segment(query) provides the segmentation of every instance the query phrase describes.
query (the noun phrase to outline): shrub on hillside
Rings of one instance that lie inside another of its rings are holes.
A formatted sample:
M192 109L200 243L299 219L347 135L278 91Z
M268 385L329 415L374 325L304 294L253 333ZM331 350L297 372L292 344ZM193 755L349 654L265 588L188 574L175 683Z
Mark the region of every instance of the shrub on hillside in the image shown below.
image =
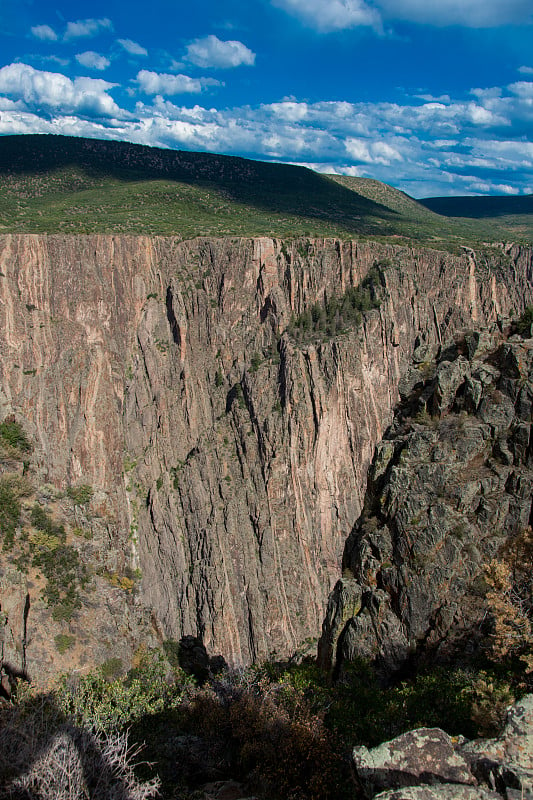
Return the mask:
M84 505L90 502L93 496L94 492L93 488L87 484L82 484L74 486L69 486L67 489L67 495L72 501L74 505Z
M376 265L369 272L358 287L350 287L340 296L333 295L316 303L303 311L300 315L293 319L289 327L289 331L294 338L302 342L336 336L360 325L364 313L379 306L382 292L382 281L380 268Z
M143 718L180 705L185 691L191 685L191 681L184 675L169 674L167 665L162 655L156 651L144 651L141 656L138 665L123 676L115 677L110 680L108 662L84 676L73 678L63 678L57 692L58 703L64 714L73 720L75 724L96 732L108 733L124 729Z
M524 311L521 316L516 323L516 332L525 337L529 337L533 323L533 306L528 306Z
M0 442L4 447L8 449L8 454L19 455L29 453L32 448L21 424L15 421L14 417L7 417L0 425Z
M380 686L370 665L362 660L350 664L340 681L334 689L326 720L329 726L350 743L373 746L416 727L440 727L451 735L463 735L469 738L475 738L480 735L496 735L501 727L506 707L515 699L508 681L489 672L471 669L436 667L415 676L412 680L385 687Z
M0 539L2 542L2 548L4 551L11 550L14 544L15 538L15 533L20 521L21 509L20 498L30 492L29 488L24 478L16 474L11 474L7 473L0 476Z

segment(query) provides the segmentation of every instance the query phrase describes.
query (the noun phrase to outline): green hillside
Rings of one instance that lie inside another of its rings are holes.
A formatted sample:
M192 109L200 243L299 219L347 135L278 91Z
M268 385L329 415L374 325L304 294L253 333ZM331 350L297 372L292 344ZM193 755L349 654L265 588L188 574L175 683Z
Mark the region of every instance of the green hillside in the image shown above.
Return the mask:
M419 201L428 210L457 221L474 220L486 228L499 229L504 229L507 238L525 239L531 241L533 237L533 194L523 196L489 196L437 197L429 198Z
M474 240L501 240L503 227L488 227L475 220L457 220L438 215L399 191L373 180L321 175L306 168L226 156L152 148L126 143L47 135L0 136L0 232L111 233L179 235L185 238L202 235L226 236L255 235L293 236L390 237L451 246Z

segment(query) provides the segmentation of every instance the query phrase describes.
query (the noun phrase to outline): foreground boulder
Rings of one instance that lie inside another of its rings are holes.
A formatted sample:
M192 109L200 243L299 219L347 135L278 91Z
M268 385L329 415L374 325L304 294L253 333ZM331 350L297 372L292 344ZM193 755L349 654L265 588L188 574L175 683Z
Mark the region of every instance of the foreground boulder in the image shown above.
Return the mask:
M355 781L365 797L383 800L467 800L471 798L504 798L508 800L521 800L533 798L533 695L528 695L509 709L504 730L498 738L468 741L461 737L451 737L439 728L420 728L401 735L374 748L356 747L353 751L352 758Z
M386 791L376 796L374 800L501 800L501 796L493 791L462 785L455 785L448 784L439 786L429 786L409 787L399 790Z
M372 797L379 791L393 786L398 787L412 786L418 784L455 783L476 785L477 781L470 771L468 763L462 755L456 751L452 738L439 728L422 728L405 733L390 741L371 749L360 747L353 749L353 759L358 783L367 797Z

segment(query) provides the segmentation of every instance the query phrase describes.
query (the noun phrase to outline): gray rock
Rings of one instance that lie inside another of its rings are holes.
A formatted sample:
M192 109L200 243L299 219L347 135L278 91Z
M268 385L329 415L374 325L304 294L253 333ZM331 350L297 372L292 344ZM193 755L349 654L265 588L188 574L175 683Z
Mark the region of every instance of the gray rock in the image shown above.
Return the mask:
M358 747L353 750L352 761L356 782L360 785L368 798L372 798L378 791L406 786L452 782L462 784L473 785L477 783L471 772L467 761L455 748L451 737L438 728L421 728L409 732L370 750L365 747Z
M412 657L423 659L428 651L444 659L478 652L487 644L481 632L490 622L490 613L477 589L485 566L506 543L529 524L533 486L533 466L530 449L531 420L522 417L533 391L533 382L524 376L533 374L533 351L520 342L500 345L488 353L485 348L475 348L476 362L471 363L452 348L445 351L443 362L437 363L437 375L403 404L377 451L376 459L369 471L365 508L346 543L343 565L360 585L361 604L353 620L345 620L345 632L337 630L335 662L362 656L371 658L379 670L391 673ZM341 619L330 607L322 635L328 639L328 619ZM435 413L418 412L421 403Z
M375 796L374 800L502 800L501 795L489 790L476 787L457 785L444 784L437 786L428 786L408 787L396 790L391 790L383 792Z
M455 361L443 361L438 365L435 389L432 402L432 409L433 413L442 413L450 408L453 404L457 393L459 389L470 376L471 368L469 361L460 355Z
M471 410L476 411L479 405L483 391L483 386L481 382L472 377L466 379L465 384L465 398L470 402Z
M464 341L467 351L467 356L470 361L478 359L487 353L495 349L497 344L497 340L494 334L486 330L479 331L467 331L464 336Z

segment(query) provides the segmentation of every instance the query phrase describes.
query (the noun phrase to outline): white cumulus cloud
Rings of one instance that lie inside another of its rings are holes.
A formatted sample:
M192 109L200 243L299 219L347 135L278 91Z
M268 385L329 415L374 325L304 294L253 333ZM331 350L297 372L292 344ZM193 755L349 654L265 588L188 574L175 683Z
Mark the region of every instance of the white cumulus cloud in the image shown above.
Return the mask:
M66 41L78 38L89 37L93 37L102 32L113 30L113 25L110 19L106 18L96 19L90 19L80 20L73 22L68 22L64 37Z
M132 40L128 39L117 39L118 43L122 46L123 49L131 55L146 56L148 55L148 51L138 43Z
M46 41L56 41L58 38L57 34L51 26L44 24L42 25L38 25L31 28L31 32L33 36L41 40Z
M201 93L206 87L221 86L220 82L216 80L207 78L192 78L182 74L174 75L163 73L158 73L146 70L142 70L138 72L136 79L142 92L151 95L172 95L188 93Z
M378 11L361 0L272 0L273 4L299 19L305 24L321 32L327 32L364 26L381 29L381 19Z
M76 60L82 65L88 68L102 71L108 68L110 64L110 60L94 51L87 51L75 55Z
M528 100L533 100L533 82L525 81L519 81L508 86L509 90L523 99Z
M342 100L307 103L291 97L276 103L230 108L205 107L194 101L203 89L214 83L209 79L145 71L138 72L137 85L145 94L130 114L117 106L111 95L114 84L88 77L72 80L58 73L40 71L24 64L12 64L0 70L0 133L45 132L131 141L154 146L218 152L309 165L320 171L374 178L392 184L415 197L457 194L530 192L533 184L533 144L530 133L533 122L533 82L524 79L506 86L471 89L466 97L442 96L438 98L405 97L402 102L349 102ZM183 103L174 103L164 95L184 94Z
M243 65L254 66L256 55L242 42L233 40L223 41L213 34L206 37L195 39L187 45L185 59L188 62L202 68L233 68Z
M348 155L355 161L370 164L390 165L394 161L403 161L402 156L396 148L384 142L377 141L371 141L353 138L348 138L345 144Z
M274 103L261 106L266 110L271 110L278 118L292 122L297 122L302 120L308 115L308 107L307 103L291 101L284 101L279 103Z
M10 97L23 102L28 110L61 111L63 113L75 113L89 116L122 117L126 115L107 92L116 85L103 80L82 77L72 80L61 74L38 70L23 63L14 63L0 69L0 92Z

